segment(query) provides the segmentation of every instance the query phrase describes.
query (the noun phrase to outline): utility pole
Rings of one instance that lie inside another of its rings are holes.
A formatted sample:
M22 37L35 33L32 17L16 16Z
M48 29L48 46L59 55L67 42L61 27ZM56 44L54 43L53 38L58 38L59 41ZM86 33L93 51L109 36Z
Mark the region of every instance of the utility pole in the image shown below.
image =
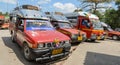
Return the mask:
M18 0L16 0L16 7L20 6L19 5L19 4Z

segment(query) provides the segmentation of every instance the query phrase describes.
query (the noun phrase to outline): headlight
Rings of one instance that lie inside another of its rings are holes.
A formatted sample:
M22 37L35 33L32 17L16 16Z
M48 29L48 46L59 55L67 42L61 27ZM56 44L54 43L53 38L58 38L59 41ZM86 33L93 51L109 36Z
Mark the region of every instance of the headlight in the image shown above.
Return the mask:
M82 34L82 37L86 37L86 34Z
M65 43L69 43L69 40L68 40L66 41L65 42Z
M92 32L91 37L92 38L96 38L97 37L95 33L94 35Z
M95 36L97 35L92 33L91 36Z
M39 45L38 43L38 48L43 48L44 46L43 42L42 44L41 42Z
M71 37L72 38L76 38L78 36L76 34L72 34Z

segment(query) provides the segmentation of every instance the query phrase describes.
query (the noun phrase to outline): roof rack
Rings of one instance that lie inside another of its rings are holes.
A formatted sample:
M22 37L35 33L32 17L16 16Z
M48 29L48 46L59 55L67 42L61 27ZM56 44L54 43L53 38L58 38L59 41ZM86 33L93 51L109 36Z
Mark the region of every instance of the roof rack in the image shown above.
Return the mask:
M38 10L40 9L36 6L30 5L21 5L23 6L16 7L14 10L25 9L34 10Z

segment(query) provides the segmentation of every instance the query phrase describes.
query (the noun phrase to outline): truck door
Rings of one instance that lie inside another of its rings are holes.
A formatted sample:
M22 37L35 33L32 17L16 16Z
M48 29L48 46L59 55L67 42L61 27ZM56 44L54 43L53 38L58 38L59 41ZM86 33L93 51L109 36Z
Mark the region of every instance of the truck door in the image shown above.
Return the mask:
M91 24L89 20L87 19L82 18L81 21L81 29L85 32L87 33L87 37L90 38L92 32L91 28Z
M16 29L17 37L16 35L17 40L21 46L22 42L23 44L24 38L24 32L23 34L24 30L24 21L23 20L19 20L17 24L17 31Z

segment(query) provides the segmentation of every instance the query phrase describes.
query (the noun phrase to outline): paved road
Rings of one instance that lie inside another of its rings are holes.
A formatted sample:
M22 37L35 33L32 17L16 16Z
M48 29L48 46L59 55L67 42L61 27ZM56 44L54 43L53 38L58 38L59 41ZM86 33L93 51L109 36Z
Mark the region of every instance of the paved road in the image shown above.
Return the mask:
M108 65L118 65L119 62L120 64L119 60L120 62L120 41L106 40L104 41L98 41L94 43L86 42L82 43L78 46L76 45L72 46L72 49L77 47L77 48L71 55L67 60L63 61L61 61L61 60L50 63L47 64L54 65L63 65L61 64L68 65L100 65L95 63L98 63L97 61L101 61L99 63L101 62L101 63L105 63L102 61L105 61L107 63L107 62L111 62L112 64L105 64ZM8 30L0 30L0 65L42 65L42 64L34 62L30 62L26 61L22 55L22 52L21 54L22 49L16 44L11 42L10 35ZM93 63L95 64L90 64ZM100 64L102 65L104 64Z
M110 40L106 40L104 41L98 41L94 43L90 43L86 42L83 44L79 44L81 45L77 46L77 48L72 54L65 62L63 65L120 65L120 40L118 41Z

